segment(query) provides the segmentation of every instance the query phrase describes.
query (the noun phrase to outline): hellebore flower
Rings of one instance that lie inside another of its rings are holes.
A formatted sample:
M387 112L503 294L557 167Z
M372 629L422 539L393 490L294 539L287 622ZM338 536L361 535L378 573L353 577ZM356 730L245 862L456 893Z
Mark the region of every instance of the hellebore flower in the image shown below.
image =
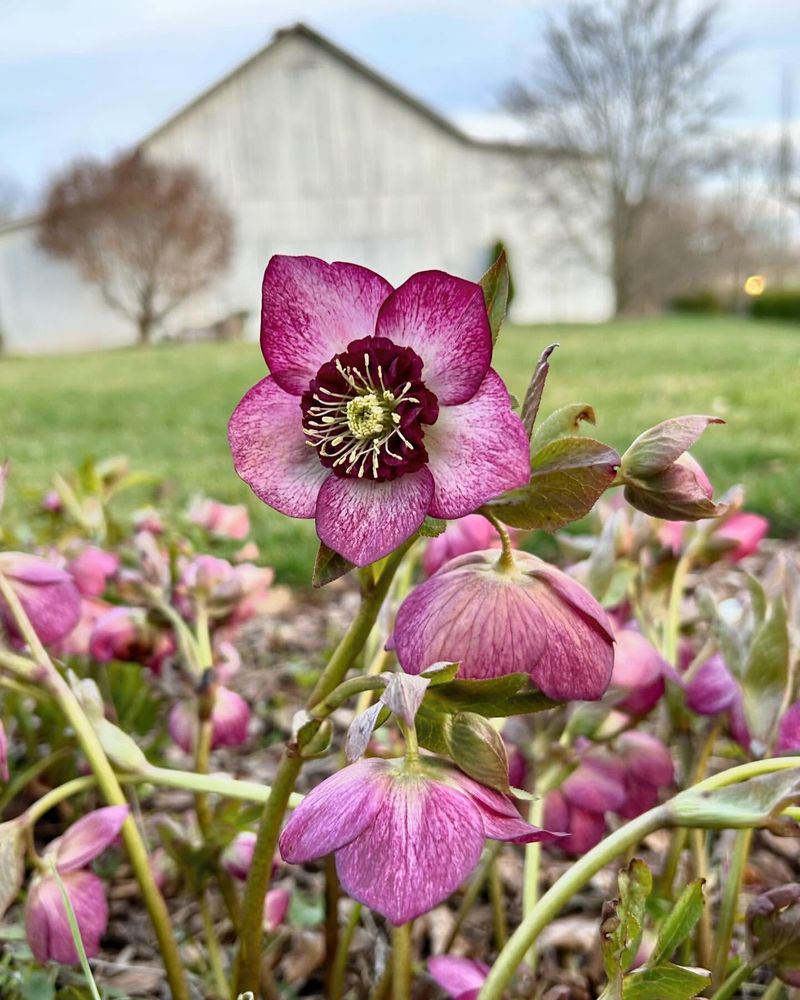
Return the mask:
M246 831L237 835L223 851L220 859L223 870L233 877L243 881L247 878L252 862L256 840L255 833ZM291 891L275 887L267 892L264 903L263 916L264 925L268 931L274 931L285 919L291 900ZM273 877L278 865L273 863Z
M620 689L627 692L625 697L616 704L617 708L631 715L645 715L656 705L665 692L665 677L671 674L672 670L648 639L633 627L628 626L614 631L616 644L611 682L612 689Z
M706 716L728 713L732 737L746 750L750 749L751 741L744 715L742 694L738 683L728 669L721 655L714 654L702 664L685 687L687 707L698 714Z
M422 566L426 575L430 576L451 559L472 552L499 546L501 538L495 527L483 515L471 514L449 524L443 533L427 541L422 558Z
M428 969L435 982L454 1000L475 1000L490 971L489 966L478 960L448 955L440 955L428 959Z
M800 702L796 702L787 708L780 720L775 752L779 753L787 751L800 749Z
M250 717L250 709L247 703L240 695L228 688L218 684L215 690L214 703L211 716L212 726L211 749L240 746L247 740ZM191 753L195 747L197 726L197 714L194 703L181 701L175 703L170 711L168 719L168 730L173 741L186 753Z
M769 529L769 520L757 514L746 512L738 512L733 514L719 526L712 536L712 542L721 540L726 543L730 543L730 547L725 550L725 558L731 561L737 562L756 552Z
M91 636L98 621L113 609L112 605L102 599L82 597L80 619L75 627L65 638L55 645L56 652L61 656L89 656L89 651Z
M158 673L165 657L174 651L174 644L170 636L158 630L148 622L146 608L116 606L104 614L94 623L89 640L89 652L94 659L102 663L116 660L143 664Z
M612 624L601 606L579 583L535 556L515 551L513 567L506 567L492 550L463 556L453 560L410 593L398 611L394 633L390 641L405 672L418 675L436 661L460 662L459 678L484 679L519 672L528 673L537 687L551 698L593 700L602 696L610 681L614 656Z
M616 742L616 751L624 767L625 799L623 804L614 810L623 818L632 819L658 804L659 789L669 786L674 781L674 764L666 746L650 734L636 731L630 731L621 735Z
M8 757L8 743L4 725L0 719L0 777L4 782L9 782Z
M75 914L82 940L88 957L95 957L100 952L100 941L108 925L108 909L103 882L97 875L83 869L115 840L128 814L128 806L112 806L97 810L80 819L45 850L45 858L54 861ZM73 940L59 886L52 876L36 874L31 885L25 909L25 924L27 940L37 962L42 963L51 960L64 964L78 964L79 958Z
M397 761L369 758L346 767L317 786L293 813L280 836L279 845L282 858L289 863L303 863L334 853L340 883L352 897L384 915L391 922L398 926L430 910L457 889L477 865L486 837L518 843L550 840L557 836L529 825L521 818L513 800L432 759L423 758L416 769L406 769Z
M530 472L528 439L500 377L491 369L492 340L481 286L438 271L419 272L395 290L376 273L351 263L327 263L312 257L274 256L264 275L261 347L271 375L254 386L239 403L228 426L235 470L263 502L290 516L315 519L320 540L352 562L363 566L388 554L416 531L427 515L448 519L462 517L509 489L528 483Z
M800 884L789 883L767 891L756 897L750 904L746 912L746 924L751 954L755 956L767 949L775 948L777 953L771 960L778 978L788 985L800 987Z
M184 615L190 617L194 614L195 602L202 601L212 618L224 617L230 613L242 595L241 576L229 561L210 555L200 555L185 563L175 591L175 604Z
M189 520L217 538L242 541L249 534L250 524L248 512L244 505L230 505L208 498L198 498L192 504L188 512Z
M561 789L555 789L545 794L543 820L547 828L567 834L554 845L566 853L574 855L582 855L595 846L603 839L606 829L604 811L593 811L574 804L569 800Z
M4 575L13 589L41 642L47 644L57 642L67 636L78 623L81 612L80 594L71 575L53 564L37 556L15 552L0 552L0 574ZM21 638L9 608L0 595L0 618L14 637Z
M87 597L99 597L106 588L108 581L118 571L120 564L120 558L115 554L111 553L92 545L86 547L67 565L67 570L72 576L81 594Z

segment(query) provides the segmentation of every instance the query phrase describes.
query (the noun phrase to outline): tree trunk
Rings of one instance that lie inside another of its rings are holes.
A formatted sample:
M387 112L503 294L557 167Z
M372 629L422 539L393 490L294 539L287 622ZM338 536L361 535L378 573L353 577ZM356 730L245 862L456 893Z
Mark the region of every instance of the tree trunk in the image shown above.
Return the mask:
M636 269L635 252L635 208L630 205L622 192L613 192L613 217L611 221L612 255L612 281L615 299L615 316L628 315L635 311L635 273Z
M148 346L151 342L154 323L153 318L148 314L140 314L137 319L138 337L138 346Z

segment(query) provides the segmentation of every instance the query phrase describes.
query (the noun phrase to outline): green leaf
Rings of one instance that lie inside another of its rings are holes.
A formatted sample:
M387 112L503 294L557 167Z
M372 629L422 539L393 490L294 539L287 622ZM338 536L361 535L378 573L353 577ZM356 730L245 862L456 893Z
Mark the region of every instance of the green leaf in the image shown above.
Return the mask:
M549 358L559 344L555 343L545 348L538 361L525 394L521 414L521 418L529 439L531 439L549 369Z
M510 794L511 790L508 781L508 756L503 739L487 719L474 713L464 712L452 716L447 733L447 739L449 755L459 768L477 781L502 793Z
M614 480L619 462L618 453L605 444L590 438L566 437L553 440L534 456L532 463L532 475L529 485L508 492L486 506L494 515L510 526L527 530L536 529L554 531L586 515Z
M637 970L625 976L622 993L623 1000L690 1000L700 995L711 983L711 974L707 970L666 964Z
M421 676L430 680L431 686L437 686L443 684L448 683L454 679L460 667L460 662L450 663L442 661L442 662L435 663L422 672Z
M479 281L483 291L493 344L496 342L507 311L510 277L505 250L502 250L496 260Z
M778 716L784 701L787 686L790 682L790 647L785 604L783 596L779 595L773 605L769 616L760 626L756 632L745 663L742 684L745 716L750 734L764 743L768 744L778 721Z
M56 996L55 989L51 975L41 970L32 970L29 975L25 983L20 986L20 996L21 1000L52 1000Z
M757 777L721 788L706 790L691 788L680 793L667 803L666 807L676 825L713 829L767 828L778 834L798 835L800 828L795 821L781 814L788 806L800 802L800 769L794 768Z
M312 576L312 587L319 588L343 576L355 567L354 565L323 543L320 543L316 558Z
M718 417L698 415L690 415L668 419L648 429L638 436L623 455L621 461L621 472L626 477L647 478L663 472L692 446L710 424L723 424L724 420Z
M21 888L24 875L25 844L24 839L24 824L16 820L0 823L0 919L4 915L9 906L14 902Z
M439 710L435 706L430 704L426 698L417 713L415 724L417 738L420 745L436 754L445 755L449 754L449 732L452 716Z
M656 945L647 963L648 967L654 967L669 961L673 954L693 930L701 915L705 904L703 891L704 879L697 879L687 885L659 929Z
M447 526L447 521L443 519L427 516L418 530L420 537L429 538L434 538L443 533Z
M425 697L425 703L444 713L473 712L488 718L497 718L520 714L527 714L558 706L560 703L549 698L533 687L527 674L517 673L489 680L456 680L430 687Z
M533 436L531 443L533 455L551 442L559 438L574 435L579 431L581 422L585 421L593 425L596 423L595 411L589 404L577 403L564 406L550 414L540 425Z
M604 903L603 916L600 928L604 967L609 980L610 996L618 997L623 975L633 962L641 940L644 924L647 900L652 888L652 874L644 861L634 858L628 867L618 874L619 899Z

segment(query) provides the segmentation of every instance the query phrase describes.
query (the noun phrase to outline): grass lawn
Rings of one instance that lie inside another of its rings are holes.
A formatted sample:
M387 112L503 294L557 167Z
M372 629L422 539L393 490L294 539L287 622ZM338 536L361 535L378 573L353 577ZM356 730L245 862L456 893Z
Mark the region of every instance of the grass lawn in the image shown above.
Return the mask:
M738 481L747 486L748 507L772 518L774 534L789 535L800 532L800 328L738 319L666 318L589 326L513 327L502 332L494 363L520 399L537 356L547 344L557 340L562 345L554 355L541 413L573 401L593 404L599 420L594 435L622 450L639 431L668 416L690 413L712 413L726 418L727 427L711 427L695 451L720 492ZM257 344L206 345L135 349L70 356L0 360L0 454L13 460L12 498L23 490L35 498L47 487L53 472L67 470L87 455L129 454L135 466L167 478L171 501L179 505L198 490L229 502L247 501L264 557L287 583L307 581L316 545L312 523L291 521L260 505L232 470L226 439L227 418L242 393L266 373Z

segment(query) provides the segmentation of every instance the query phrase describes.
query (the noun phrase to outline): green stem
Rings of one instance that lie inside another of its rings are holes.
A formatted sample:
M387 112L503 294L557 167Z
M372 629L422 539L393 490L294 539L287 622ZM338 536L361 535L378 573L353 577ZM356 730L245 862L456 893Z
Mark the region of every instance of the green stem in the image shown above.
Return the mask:
M409 922L398 927L392 927L392 1000L410 1000L412 975L411 964L411 931L412 923Z
M779 978L775 977L761 996L761 1000L778 1000L785 995L786 989L785 985Z
M282 821L303 762L301 758L284 751L270 795L261 818L252 863L248 875L242 909L242 919L234 996L257 987L261 945L264 901L271 877L272 862ZM389 590L393 578L406 552L415 541L411 538L384 560L383 568L374 583L366 585L358 613L335 650L308 699L307 708L312 710L324 702L342 682L367 640Z
M90 967L77 920L71 900L58 871L55 861L50 859L50 875L55 881L58 887L65 912L69 928L79 959L80 964L89 988L93 1000L102 1000Z
M317 718L324 719L355 695L380 690L385 687L385 680L373 676L359 676L347 680L340 684L322 701L317 704L312 713Z
M529 915L535 907L539 898L539 880L541 865L541 855L542 849L540 843L525 844L524 857L523 888L523 919ZM541 827L543 815L543 800L540 796L531 801L529 808L528 821L531 825ZM527 958L528 964L535 974L538 957L538 952L535 941L531 946Z
M757 967L753 962L747 962L739 966L724 982L713 994L711 1000L730 1000L734 996L738 989L749 977L753 973Z
M228 989L221 950L205 890L201 890L198 899L211 972L215 990L221 999L227 996Z
M497 857L494 857L489 867L489 880L490 898L493 920L493 927L496 947L499 951L504 947L508 939L508 929L506 917L504 892L497 861Z
M699 964L704 968L710 968L712 959L712 936L710 907L704 906L697 926L696 939ZM695 878L702 879L704 883L708 883L708 865L706 845L706 832L701 829L693 829L690 835L694 865L694 872Z
M343 991L350 945L356 928L360 919L362 908L362 904L354 901L346 924L340 937L332 965L329 983L329 1000L340 1000Z
M737 831L729 869L725 880L718 918L714 951L715 957L713 968L713 983L719 986L726 974L744 871L752 840L753 831L749 829L742 829Z
M692 562L693 554L690 547L680 558L675 568L670 591L663 643L663 656L670 665L675 666L677 662L677 649L680 630L681 606L687 578Z
M500 564L505 570L510 570L514 568L515 564L513 553L513 547L509 533L506 527L493 515L484 509L480 512L494 526L500 537L502 549Z
M0 572L0 590L26 642L41 673L43 686L49 690L64 716L72 727L96 779L102 795L109 805L127 805L127 800L100 742L75 695L56 669L38 638L13 589ZM121 832L141 893L155 930L173 1000L189 1000L189 991L176 939L173 932L165 902L155 882L144 843L133 818L129 815L123 825Z

